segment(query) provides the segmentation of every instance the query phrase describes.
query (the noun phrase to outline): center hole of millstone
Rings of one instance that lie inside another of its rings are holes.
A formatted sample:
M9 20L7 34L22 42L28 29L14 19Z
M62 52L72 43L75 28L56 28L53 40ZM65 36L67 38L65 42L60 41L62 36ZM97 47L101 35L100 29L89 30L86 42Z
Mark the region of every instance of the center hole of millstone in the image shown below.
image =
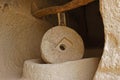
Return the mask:
M59 46L60 50L64 51L66 48L67 47L63 44L62 44Z

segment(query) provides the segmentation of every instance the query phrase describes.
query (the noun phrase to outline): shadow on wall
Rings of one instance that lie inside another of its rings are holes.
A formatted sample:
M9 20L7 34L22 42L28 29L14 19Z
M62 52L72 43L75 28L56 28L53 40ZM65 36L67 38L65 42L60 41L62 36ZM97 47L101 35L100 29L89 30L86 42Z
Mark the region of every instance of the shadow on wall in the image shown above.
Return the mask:
M76 30L82 37L84 41L86 51L85 52L84 58L85 57L101 57L102 53L103 53L104 41L104 28L102 19L100 14L99 7L99 1L97 1L99 0L95 1L85 6L72 10L67 13L68 22L68 26L69 26Z

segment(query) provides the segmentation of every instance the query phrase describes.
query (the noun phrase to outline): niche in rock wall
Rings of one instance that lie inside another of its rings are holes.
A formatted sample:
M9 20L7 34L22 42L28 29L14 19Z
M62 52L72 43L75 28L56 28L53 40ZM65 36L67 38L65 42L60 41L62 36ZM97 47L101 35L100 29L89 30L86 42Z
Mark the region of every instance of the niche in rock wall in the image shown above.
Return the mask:
M95 1L85 6L83 6L73 10L67 12L68 22L68 26L69 26L76 30L82 37L84 42L85 48L85 53L84 57L101 57L102 53L103 53L104 43L104 28L102 19L99 8L99 1L97 1L99 0Z
M41 79L42 80L46 80L50 79L55 80L61 79L60 80L82 80L92 80L96 71L99 61L98 59L93 59L95 60L91 61L93 57L98 57L100 58L102 54L104 45L104 29L102 19L99 10L99 3L100 2L96 1L85 6L79 7L79 8L68 11L66 11L67 26L70 27L79 33L81 36L84 42L85 47L85 51L84 58L83 58L79 60L70 60L60 63L56 64L56 62L57 61L58 61L61 56L55 57L50 57L54 55L56 56L61 51L57 52L53 52L51 56L51 54L50 51L54 51L54 46L51 50L47 50L47 49L52 48L48 45L45 45L44 50L42 49L41 50L42 53L40 54L48 53L45 55L49 55L50 59L48 59L43 54L42 58L45 63L44 64L39 64L40 61L38 60L29 60L24 63L23 75L27 78L29 79L30 78L36 80ZM54 43L56 46L57 39L61 37L60 34L56 34L53 32L57 32L61 31L59 30L64 31L60 29L56 31L52 30L50 32L52 33L48 34L46 39L43 35L42 41L44 42L46 40L52 38L50 37L54 37L56 38L46 41L46 43ZM46 20L56 26L58 21L57 18L56 14L54 15L45 16L44 15L43 20ZM67 46L63 45L59 48L63 51L60 53L64 52L66 47ZM63 42L68 42L66 38L65 41L63 39ZM51 58L54 62L49 62ZM75 55L75 49L72 53ZM66 53L64 54L60 54L60 55L65 55ZM40 73L44 73L42 75L42 77ZM44 45L42 45L41 49L42 47L43 48ZM38 78L36 79L36 76L40 78ZM46 68L45 64L46 65L48 66ZM60 40L60 42L58 41L60 44L61 42ZM57 2L53 3L56 4ZM55 39L55 42L51 42L54 41ZM58 35L57 36L57 37L54 36ZM72 39L74 37L73 35ZM64 56L62 58L63 60ZM62 34L65 35L67 34ZM47 52L42 52L45 51ZM94 63L96 64L91 64ZM72 54L68 54L70 55ZM45 65L43 66L41 65ZM53 67L54 65L54 69ZM89 69L88 67L89 65ZM71 75L72 73L72 77ZM72 57L73 59L73 56ZM86 76L87 75L89 76Z
M47 30L54 25L57 25L57 19L56 14L54 15L44 16L44 17L40 19L36 18L32 15L30 10L34 11L38 8L50 7L51 6L64 4L72 0L49 1L51 0L34 0L34 2L38 5L36 9L31 9L31 5L32 1L30 0L30 2L26 0L24 1L18 0L18 2L13 0L11 0L10 3L8 2L9 9L5 11L1 12L1 23L5 26L1 26L1 32L3 32L0 40L1 44L2 44L0 49L1 53L0 64L1 62L0 79L2 78L6 78L2 80L7 80L11 79L14 80L13 78L18 78L16 79L21 78L21 74L23 75L22 78L24 78L30 80L46 80L50 79L55 80L80 80L78 79L85 80L92 79L97 68L99 60L98 58L91 58L94 57L101 57L102 51L103 51L104 41L104 30L102 21L99 10L99 2L97 1L91 3L85 6L80 7L66 12L67 22L67 26L71 27L81 35L84 42L85 47L85 51L84 58L74 61L69 61L64 63L56 64L46 64L41 60L40 49L40 44L42 37ZM64 45L61 46L63 47L59 47L64 50ZM3 1L4 3L8 1ZM35 58L35 60L31 59ZM40 5L43 4L45 5ZM10 20L13 19L12 21ZM66 43L66 38L65 41ZM85 76L88 75L87 77Z
M84 42L85 48L85 52L84 56L85 58L92 57L101 57L103 52L104 44L104 28L102 18L100 12L99 4L99 0L97 0L93 2L88 4L88 5L76 8L77 9L73 9L65 12L66 13L67 25L68 26L72 28L79 33L79 36L80 34ZM57 25L57 18L56 16L58 15L54 14L56 15L51 15L43 17L46 18L44 19L49 21L47 22L54 23L52 24ZM69 0L65 0L64 2L58 1L57 1L52 5L56 6L54 5L59 5L69 2Z

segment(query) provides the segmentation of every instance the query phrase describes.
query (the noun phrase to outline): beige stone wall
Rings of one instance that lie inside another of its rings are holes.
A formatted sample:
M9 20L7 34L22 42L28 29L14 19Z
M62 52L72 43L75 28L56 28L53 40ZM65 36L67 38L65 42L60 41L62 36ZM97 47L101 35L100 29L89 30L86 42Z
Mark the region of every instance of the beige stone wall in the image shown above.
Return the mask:
M120 80L120 0L100 0L100 8L104 24L105 34L105 43L104 52L102 57L97 71L95 76L94 80Z
M32 0L0 0L0 80L5 80L1 78L6 78L11 79L13 76L13 78L20 77L22 73L23 65L24 61L28 59L41 58L40 55L40 45L41 39L45 31L52 26L49 23L39 19L39 20L35 18L31 15L31 4ZM45 4L40 4L43 5Z

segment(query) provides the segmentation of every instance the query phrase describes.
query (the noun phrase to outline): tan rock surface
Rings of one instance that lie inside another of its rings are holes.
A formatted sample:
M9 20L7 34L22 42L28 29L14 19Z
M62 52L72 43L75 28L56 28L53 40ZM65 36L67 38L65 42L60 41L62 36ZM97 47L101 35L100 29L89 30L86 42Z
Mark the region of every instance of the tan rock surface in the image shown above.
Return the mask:
M98 62L99 64L99 59L97 58L90 58L86 59L82 59L80 60L67 62L58 64L42 64L41 62L41 65L39 60L29 60L24 63L23 75L22 79L29 80L92 80L94 75L97 68Z
M41 58L40 53L40 45L41 39L43 35L48 28L50 28L50 24L41 20L38 20L34 18L31 14L31 4L32 0L0 0L0 80L12 80L18 78L20 78L22 73L23 64L25 60L30 59L37 58Z
M82 38L79 35L79 34L72 29L65 26L58 26L54 27L47 31L43 37L41 45L41 51L42 57L45 62L52 63L59 63L69 61L78 60L82 58L84 53L84 46Z
M105 30L105 46L103 55L100 62L99 67L96 73L94 80L120 80L120 0L100 0L101 13L103 18Z

